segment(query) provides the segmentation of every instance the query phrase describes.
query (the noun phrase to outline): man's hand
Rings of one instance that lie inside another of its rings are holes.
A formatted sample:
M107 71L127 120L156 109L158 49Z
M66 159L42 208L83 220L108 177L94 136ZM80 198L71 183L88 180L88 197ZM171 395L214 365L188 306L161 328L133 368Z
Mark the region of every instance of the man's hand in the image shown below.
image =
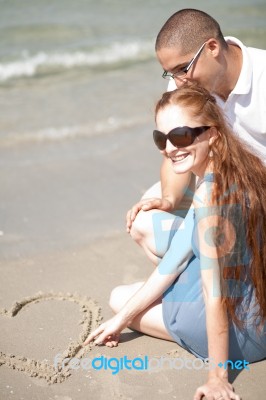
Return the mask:
M169 212L173 210L173 206L171 202L168 199L164 198L163 199L159 198L147 198L140 201L136 204L127 212L126 221L127 232L130 232L133 223L137 215L141 210L144 211L148 211L152 209L157 209L163 211L169 211Z

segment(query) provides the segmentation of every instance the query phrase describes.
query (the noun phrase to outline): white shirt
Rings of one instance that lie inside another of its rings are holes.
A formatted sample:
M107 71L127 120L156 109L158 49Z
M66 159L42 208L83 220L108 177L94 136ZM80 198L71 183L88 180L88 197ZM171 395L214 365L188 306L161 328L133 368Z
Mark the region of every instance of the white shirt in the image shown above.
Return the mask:
M236 44L241 48L242 52L243 60L241 72L235 87L225 102L218 98L218 103L223 109L234 132L251 146L255 153L263 157L264 162L266 162L266 50L257 49L244 46L238 39L231 37L226 37L227 44Z

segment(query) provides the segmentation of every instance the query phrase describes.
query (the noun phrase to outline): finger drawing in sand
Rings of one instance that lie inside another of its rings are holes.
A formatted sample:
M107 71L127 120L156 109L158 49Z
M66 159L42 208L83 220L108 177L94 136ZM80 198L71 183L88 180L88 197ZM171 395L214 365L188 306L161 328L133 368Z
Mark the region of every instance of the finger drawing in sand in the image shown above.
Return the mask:
M80 334L76 341L70 342L67 348L61 352L61 361L66 359L70 360L74 357L79 359L83 357L85 350L82 344L84 340L88 335L98 324L101 319L100 308L96 303L96 302L86 296L82 297L76 294L50 293L44 293L40 292L35 295L27 297L17 302L8 310L4 309L0 310L0 317L7 317L14 318L18 313L23 312L25 307L30 307L44 301L66 301L75 303L80 307L81 319L79 323L82 327ZM9 368L23 372L29 376L43 379L50 384L63 382L66 379L71 376L71 368L69 368L68 363L64 361L64 368L61 367L62 363L58 359L58 365L56 369L53 362L49 363L47 361L33 360L24 355L6 354L0 351L0 366L6 366Z

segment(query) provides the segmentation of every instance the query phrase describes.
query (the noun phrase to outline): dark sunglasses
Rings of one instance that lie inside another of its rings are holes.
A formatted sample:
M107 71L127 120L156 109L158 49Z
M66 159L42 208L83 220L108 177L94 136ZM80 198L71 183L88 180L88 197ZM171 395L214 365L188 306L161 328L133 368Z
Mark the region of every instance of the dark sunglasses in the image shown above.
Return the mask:
M164 134L163 132L156 130L153 131L153 138L156 145L160 150L164 150L166 147L166 143L168 139L175 147L186 147L190 145L194 142L195 138L210 128L210 126L202 126L193 128L186 126L181 127L177 127L171 130L168 134Z

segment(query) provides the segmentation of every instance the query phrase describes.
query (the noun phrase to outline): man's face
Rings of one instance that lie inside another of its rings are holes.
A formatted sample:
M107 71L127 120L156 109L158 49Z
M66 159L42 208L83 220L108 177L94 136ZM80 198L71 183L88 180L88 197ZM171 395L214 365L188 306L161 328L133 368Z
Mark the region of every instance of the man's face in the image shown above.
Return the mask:
M173 75L174 80L177 87L180 87L189 81L195 81L205 88L212 92L215 88L215 84L217 76L217 63L214 63L213 57L208 52L209 48L208 41L193 53L183 55L180 49L172 47L160 49L157 53L158 59L164 70Z

